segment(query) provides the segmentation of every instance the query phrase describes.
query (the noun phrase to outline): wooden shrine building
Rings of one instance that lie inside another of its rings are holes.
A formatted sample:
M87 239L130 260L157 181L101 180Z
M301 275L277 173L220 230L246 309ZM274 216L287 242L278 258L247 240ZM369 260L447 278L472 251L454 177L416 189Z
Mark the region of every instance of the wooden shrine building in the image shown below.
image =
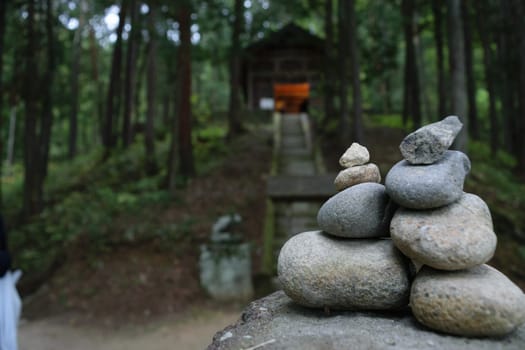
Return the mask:
M289 113L306 112L310 104L319 102L311 99L311 92L319 90L322 79L322 68L324 53L324 40L294 24L290 23L279 30L245 48L243 53L242 76L242 82L247 109L269 109Z

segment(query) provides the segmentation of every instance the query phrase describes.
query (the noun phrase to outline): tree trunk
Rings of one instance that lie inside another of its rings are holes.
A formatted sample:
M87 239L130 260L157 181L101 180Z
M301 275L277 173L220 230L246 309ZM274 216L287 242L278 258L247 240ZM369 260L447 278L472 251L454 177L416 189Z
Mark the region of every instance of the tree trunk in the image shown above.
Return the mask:
M391 80L391 76L389 73L385 78L385 85L384 83L385 89L385 113L387 114L391 114L393 109L392 102L392 95Z
M53 97L52 93L54 84L55 62L55 44L53 26L54 17L52 11L52 0L46 0L46 31L47 67L45 75L44 86L48 87L45 91L42 104L42 118L39 142L40 157L39 162L38 190L40 202L42 203L44 181L48 173L49 152L50 148L53 119Z
M424 53L425 49L423 46L423 40L421 40L420 30L414 30L414 47L416 54L416 60L418 80L418 85L420 88L421 116L422 120L434 120L431 116L432 113L429 98L427 92L427 87L424 85L428 80L426 73L426 66L424 57Z
M490 133L490 144L491 152L494 156L499 147L499 131L500 129L496 109L496 94L494 82L494 75L492 67L493 61L493 54L490 46L490 42L483 15L487 13L481 9L481 4L477 1L474 2L476 10L475 19L483 51L483 60L485 80L487 89L489 96L489 111Z
M28 5L27 22L26 71L24 93L25 106L24 157L24 190L23 211L25 218L40 212L43 208L43 186L47 171L53 118L52 111L52 90L54 78L55 63L53 23L53 19L51 0L45 0L45 39L46 57L45 74L41 78L37 69L37 56L40 43L37 41L39 37L35 29L35 2L31 0Z
M179 121L178 115L175 112L171 121L170 146L168 155L167 174L167 187L170 192L172 192L176 189L177 181L177 174L179 147L178 127ZM175 91L175 95L180 95L178 91L178 84L176 84Z
M4 105L3 103L4 99L3 78L3 65L4 45L4 41L6 22L7 1L0 1L0 131L4 130L3 129L3 109ZM0 210L2 209L3 197L3 191L1 178L2 170L2 162L0 159ZM4 138L0 136L0 155L4 156L3 155L4 151Z
M12 166L14 161L14 148L16 133L16 123L17 109L16 105L12 106L10 111L9 128L8 141L7 152L6 163L8 166Z
M517 56L519 67L519 87L518 91L519 95L519 110L518 119L516 120L517 132L520 136L517 140L515 156L517 160L517 169L522 178L525 178L525 139L523 136L525 133L525 18L525 6L522 1L516 0L513 1L514 13L514 19L515 33L517 33L518 54Z
M228 128L227 139L231 139L241 133L243 129L240 119L240 113L242 109L242 105L240 81L241 57L241 52L240 37L243 24L244 12L243 0L234 0L234 18L231 41L230 62L230 91L228 117Z
M463 124L463 128L457 137L454 143L454 148L465 153L467 152L468 136L467 102L466 83L465 60L465 55L460 4L461 0L447 0L448 8L447 14L449 31L449 36L448 40L451 77L451 112L459 117Z
M409 54L408 51L408 46L409 45L405 44L405 61L403 75L403 94L402 117L402 124L405 129L408 123L408 119L410 114L410 107L411 103L410 98L410 94L411 89L410 84L410 73L408 61ZM407 39L405 32L405 43Z
M434 36L436 47L436 56L437 82L438 86L437 91L438 96L437 117L439 120L445 117L447 113L447 99L445 79L444 59L443 48L442 25L442 4L441 0L433 0L432 5L434 21Z
M119 24L117 28L117 37L114 49L112 60L109 84L107 95L106 110L104 125L103 143L106 150L106 156L108 156L111 149L115 147L116 143L113 129L115 120L117 119L119 108L119 100L121 89L121 75L122 53L122 34L125 22L126 15L127 1L123 0L120 9L119 20Z
M357 30L356 32L357 25L355 15L355 0L348 0L348 19L350 30L349 36L350 42L349 41L352 79L353 99L353 124L352 133L354 142L364 143L364 134L362 118L362 101L360 81L360 74L359 57L357 41Z
M511 1L499 1L500 9L500 20L502 24L498 34L498 60L502 71L501 78L502 82L501 97L503 120L504 128L503 126L505 147L509 153L515 154L517 141L522 136L517 134L517 128L515 124L517 111L515 107L516 103L516 94L517 86L515 76L518 69L513 57L512 52L515 47L515 35L513 26L509 23L508 19L512 18L513 12L510 5Z
M181 5L179 21L180 34L181 46L180 44L178 65L180 70L180 101L178 105L179 127L179 160L180 158L179 169L182 176L191 177L195 175L195 171L193 155L192 140L191 89L191 32L190 28L191 24L191 12L188 4Z
M79 101L79 85L80 65L80 61L82 46L82 33L84 26L84 22L83 5L80 6L79 21L79 25L75 32L72 48L72 61L70 77L71 75L71 105L69 127L68 152L69 158L72 159L76 156L77 152L78 119Z
M37 116L37 84L34 83L38 80L38 74L36 61L37 45L37 34L35 30L35 7L34 0L29 0L27 11L26 27L27 33L27 43L25 57L24 97L25 111L24 138L24 184L23 207L23 213L25 217L29 217L38 211L39 203L38 193L35 191L36 185L36 175L38 170L37 163L38 148L36 128Z
M165 89L173 87L173 97L167 99L168 103L165 112L172 112L173 114L169 124L167 121L166 125L170 125L170 131L169 135L170 139L170 145L168 157L167 171L167 187L169 191L173 192L176 188L177 168L178 170L179 138L178 134L179 122L179 104L181 99L180 86L180 72L174 73L169 62L166 62L166 66L165 68L167 72L166 76ZM177 67L180 67L180 62L178 62ZM176 56L180 56L178 51ZM169 103L172 99L174 103ZM175 106L170 109L171 105Z
M468 111L468 119L469 133L473 139L479 139L478 116L476 102L476 92L475 79L473 69L473 56L472 37L470 25L471 25L470 17L468 9L468 0L463 0L461 3L461 10L464 39L465 55L465 63L467 87ZM476 0L473 2L477 3L480 2Z
M406 88L405 89L405 108L407 109L405 118L410 115L412 119L414 128L419 128L421 125L421 107L420 100L419 81L415 49L414 40L414 0L402 0L402 7L404 26L404 30L406 46L405 69Z
M136 78L135 86L134 91L132 112L131 125L131 143L133 143L135 139L134 139L137 133L134 129L134 126L140 123L142 112L141 106L143 95L143 89L144 91L143 85L147 83L146 79L147 79L146 75L148 60L147 61L148 49L148 45L141 45L143 44L138 40L136 49L137 53L137 61L136 65L137 73L135 74ZM143 57L144 58L140 59L142 48L142 46L144 47ZM147 101L147 95L146 98Z
M97 44L95 36L95 30L91 24L89 27L89 37L91 69L91 76L96 88L94 97L96 110L95 112L96 116L93 123L94 127L93 131L94 139L102 140L103 145L104 144L105 136L105 122L104 105L102 97L103 86L99 79L98 64L98 53Z
M338 53L340 82L339 87L340 111L340 141L342 145L346 145L350 140L350 126L348 102L348 88L347 65L349 39L348 18L347 1L339 0L338 7L339 5L339 24L339 49Z
M136 44L139 39L138 34L140 34L137 21L137 7L136 0L129 0L128 3L130 12L131 30L129 36L126 57L125 77L124 86L124 107L122 131L122 144L124 148L127 148L131 142L132 135L131 130L131 124L135 91L136 83L136 65L137 61Z
M169 117L171 112L170 110L171 104L171 99L169 95L170 94L164 93L162 97L162 123L165 125L169 125L170 121Z
M334 44L333 21L333 0L325 0L325 18L324 22L325 28L325 53L324 60L325 58L324 71L324 104L325 114L323 119L325 124L332 118L335 116L334 99L334 91L335 93L334 85L335 81L334 72Z
M156 110L156 67L157 41L155 28L156 12L153 2L149 2L150 10L148 17L148 24L149 42L147 48L147 89L146 93L147 97L147 102L146 125L144 137L145 143L145 159L146 173L150 175L156 173L157 167L155 148L154 121Z

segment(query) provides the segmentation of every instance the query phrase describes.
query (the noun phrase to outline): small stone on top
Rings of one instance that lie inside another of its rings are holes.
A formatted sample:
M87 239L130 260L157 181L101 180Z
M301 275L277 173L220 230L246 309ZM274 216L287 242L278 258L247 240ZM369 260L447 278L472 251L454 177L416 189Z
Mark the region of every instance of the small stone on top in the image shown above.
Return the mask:
M342 167L347 168L358 165L363 165L370 161L370 156L367 148L355 142L344 152L340 159L339 163Z
M404 158L411 164L431 164L441 159L450 146L461 129L463 125L457 116L449 116L441 121L424 126L406 136L400 145L400 150Z

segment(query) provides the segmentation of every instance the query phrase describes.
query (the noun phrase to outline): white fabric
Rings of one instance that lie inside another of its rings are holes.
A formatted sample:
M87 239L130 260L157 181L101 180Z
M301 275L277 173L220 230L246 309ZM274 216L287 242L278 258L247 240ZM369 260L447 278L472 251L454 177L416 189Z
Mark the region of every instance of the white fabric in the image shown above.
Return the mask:
M16 285L22 273L18 270L13 272L8 271L0 280L0 350L17 350L17 328L21 310L21 300L16 287Z

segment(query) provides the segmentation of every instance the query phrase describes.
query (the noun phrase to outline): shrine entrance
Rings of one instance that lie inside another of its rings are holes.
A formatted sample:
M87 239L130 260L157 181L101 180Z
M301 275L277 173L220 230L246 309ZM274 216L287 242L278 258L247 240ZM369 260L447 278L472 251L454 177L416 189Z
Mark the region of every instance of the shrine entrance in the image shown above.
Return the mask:
M275 111L283 113L306 113L308 110L310 87L310 83L278 83L273 85L274 105Z
M322 100L319 93L322 89L322 76L325 45L324 41L307 30L291 23L244 48L241 76L241 81L247 109L252 110L277 111L295 114L322 107Z

